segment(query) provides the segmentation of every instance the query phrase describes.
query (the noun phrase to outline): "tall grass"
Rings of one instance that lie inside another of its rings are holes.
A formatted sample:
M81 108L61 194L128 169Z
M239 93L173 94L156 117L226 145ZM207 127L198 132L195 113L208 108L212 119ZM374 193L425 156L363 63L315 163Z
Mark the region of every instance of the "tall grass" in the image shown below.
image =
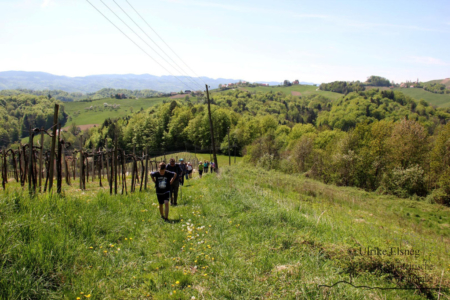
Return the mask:
M201 179L188 180L182 189L183 198L178 207L171 207L168 224L160 219L154 190L125 196L112 196L102 191L94 193L73 190L60 197L47 194L30 199L25 193L14 191L5 193L0 196L0 299L175 299L338 299L424 299L428 294L410 290L392 290L388 291L359 289L343 284L330 288L318 286L322 284L330 285L341 280L350 280L349 266L355 269L352 280L355 285L394 287L401 285L389 270L377 267L378 260L367 257L355 258L348 254L348 250L357 247L377 246L385 248L392 244L422 250L424 254L416 258L399 258L413 263L430 262L436 269L429 272L435 280L449 263L448 250L448 230L443 227L418 223L413 219L395 217L401 207L413 214L422 214L422 209L435 216L438 206L410 207L418 202L383 198L356 189L335 187L279 173L238 165L224 168L219 175L208 174ZM448 276L444 274L443 285L448 284ZM441 209L442 215L448 215L448 209ZM398 202L392 206L387 202Z

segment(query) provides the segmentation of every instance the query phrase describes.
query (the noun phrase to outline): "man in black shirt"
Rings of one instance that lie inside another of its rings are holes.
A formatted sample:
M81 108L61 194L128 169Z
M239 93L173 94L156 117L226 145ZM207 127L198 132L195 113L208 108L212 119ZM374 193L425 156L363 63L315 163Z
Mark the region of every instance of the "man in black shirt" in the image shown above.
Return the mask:
M180 159L180 163L179 165L181 169L181 171L182 171L180 176L179 179L181 186L184 186L184 175L187 174L187 167L185 163L184 164L184 159L182 158Z
M176 159L172 158L170 159L170 163L171 164L167 165L167 170L176 173L177 175L175 179L171 185L171 194L170 192L171 200L171 205L176 206L177 206L177 202L179 186L179 179L182 173L182 170L178 164L175 164L175 160Z
M159 204L160 213L162 218L167 221L168 220L169 208L170 188L177 176L177 174L166 170L166 165L162 161L159 166L159 171L151 173L151 178L155 184L156 192ZM165 210L163 213L163 207L165 203Z

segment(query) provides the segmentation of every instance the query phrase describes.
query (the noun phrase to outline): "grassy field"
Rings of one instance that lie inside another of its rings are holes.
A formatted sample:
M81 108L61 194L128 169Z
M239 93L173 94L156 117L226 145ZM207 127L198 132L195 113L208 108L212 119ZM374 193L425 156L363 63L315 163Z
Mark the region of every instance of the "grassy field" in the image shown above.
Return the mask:
M447 79L432 80L424 83L440 83L446 85L447 88L450 88L450 78L445 78Z
M95 100L91 102L68 102L64 103L66 113L73 118L67 123L69 125L74 122L78 125L97 124L102 124L105 119L110 118L116 118L123 117L132 113L132 112L136 112L143 108L144 110L150 107L154 106L163 102L163 100L172 101L173 99L167 98L130 99L107 99ZM102 111L87 111L84 109L93 106L103 107L103 103L114 104L120 104L120 109L111 111L106 109ZM73 113L79 111L79 115L75 117ZM197 98L189 97L193 100Z
M303 96L315 94L322 95L333 100L335 100L343 96L342 94L332 92L324 91L316 91L318 87L310 85L295 85L288 87L270 87L272 86L266 87L262 86L253 88L251 87L240 88L240 89L252 92L261 92L265 93L271 91L276 92L280 91L288 95L294 92L299 92Z
M426 91L422 89L416 88L396 88L393 90L397 90L417 100L419 100L423 99L429 103L434 106L441 107L446 107L444 108L450 107L450 94L437 94Z
M85 193L74 188L60 197L41 196L33 200L12 188L0 197L0 299L276 299L418 299L437 298L435 290L384 290L357 288L342 283L330 288L319 285L332 285L342 280L372 287L442 287L445 299L449 296L450 208L369 193L353 188L341 188L298 177L239 164L226 167L227 157L220 155L219 162L223 167L219 175L209 174L200 179L196 175L184 185L179 207L171 207L168 224L159 218L154 190L126 196L112 196L92 186ZM420 251L418 256L355 255L353 251L368 247L386 249L392 247ZM403 263L432 265L429 271L405 270ZM407 277L428 275L422 283L408 284Z

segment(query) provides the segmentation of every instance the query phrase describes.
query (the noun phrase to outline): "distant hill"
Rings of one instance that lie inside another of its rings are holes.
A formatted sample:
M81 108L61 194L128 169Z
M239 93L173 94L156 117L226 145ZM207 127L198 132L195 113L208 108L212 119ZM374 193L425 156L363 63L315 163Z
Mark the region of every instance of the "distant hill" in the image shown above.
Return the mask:
M434 80L426 82L423 83L437 83L444 84L448 90L449 88L450 90L450 78L445 78L447 79L442 79Z
M417 100L421 100L422 99L426 101L432 105L437 107L441 107L446 108L450 107L450 94L438 94L430 92L427 91L421 88L396 88L393 90L398 90L407 95Z
M178 92L181 90L204 90L204 83L208 84L211 88L217 88L219 84L239 82L241 80L235 79L200 77L193 79L181 76L176 77L170 76L156 76L148 74L136 75L132 74L118 75L120 74L102 75L96 75L81 77L76 77L60 76L42 72L10 71L0 72L0 90L11 89L51 90L61 90L70 93L75 92L88 93L92 93L105 88L123 89L132 90L152 90L162 92ZM280 84L278 82L263 82L272 85ZM186 85L181 83L185 81Z
M286 87L284 86L271 86L249 87L241 87L238 89L251 92L263 92L263 93L272 91L273 92L282 92L287 95L298 96L321 95L330 99L335 100L343 96L342 94L326 91L321 91L317 86L311 85L302 84L298 85L294 85Z

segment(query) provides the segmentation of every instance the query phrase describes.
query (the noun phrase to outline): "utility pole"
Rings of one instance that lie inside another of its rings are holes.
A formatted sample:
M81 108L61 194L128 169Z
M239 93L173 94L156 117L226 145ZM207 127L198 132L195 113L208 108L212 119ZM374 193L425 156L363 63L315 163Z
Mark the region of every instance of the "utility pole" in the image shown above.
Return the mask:
M230 132L230 128L228 126L228 150L229 160L229 164L231 167L231 163L230 148L230 135L229 137Z
M205 85L206 87L207 97L208 105L208 109L210 128L212 142L213 152L213 157L215 165L215 170L217 173L219 169L218 164L216 152L215 142L213 126L212 117L211 118L210 100L208 86L209 85Z

